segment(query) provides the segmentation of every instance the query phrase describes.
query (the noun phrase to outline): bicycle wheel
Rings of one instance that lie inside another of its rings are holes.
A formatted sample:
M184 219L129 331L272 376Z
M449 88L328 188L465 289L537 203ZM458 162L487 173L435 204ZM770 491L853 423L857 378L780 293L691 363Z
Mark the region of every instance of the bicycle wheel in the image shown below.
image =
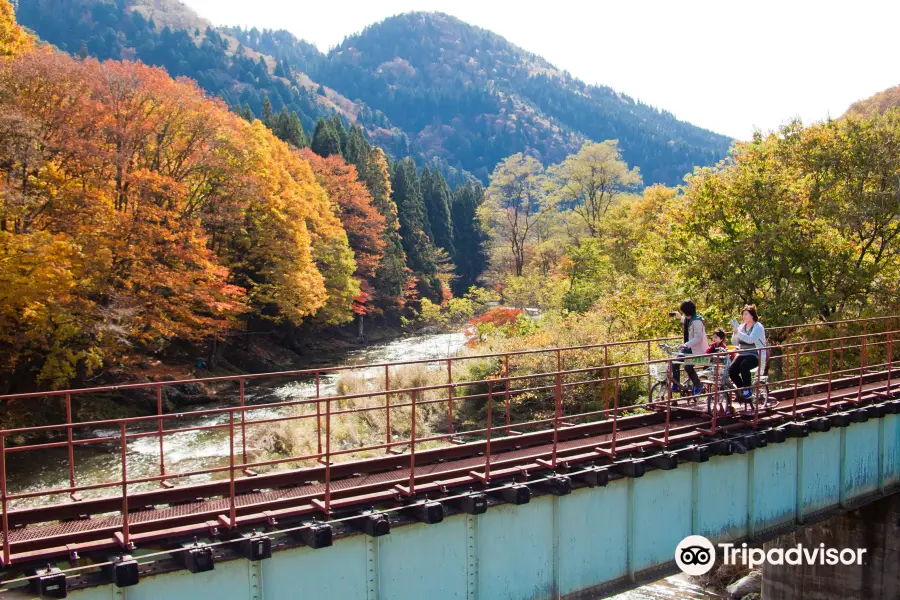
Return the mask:
M676 399L681 400L683 404L694 406L701 400L702 396L698 397L695 397L693 391L694 388L693 383L689 377L685 374L680 384L681 390L678 394L673 394L673 404Z
M760 399L759 403L761 408L764 409L770 408L775 406L779 403L772 398L769 393L769 388L768 383L765 383L760 386Z
M721 404L723 394L722 390L717 390L715 384L709 384L704 386L704 390L706 395L705 402L707 414L712 414L714 408L713 404L717 403Z
M648 402L653 405L659 408L664 408L668 397L667 382L663 381L660 381L652 386Z

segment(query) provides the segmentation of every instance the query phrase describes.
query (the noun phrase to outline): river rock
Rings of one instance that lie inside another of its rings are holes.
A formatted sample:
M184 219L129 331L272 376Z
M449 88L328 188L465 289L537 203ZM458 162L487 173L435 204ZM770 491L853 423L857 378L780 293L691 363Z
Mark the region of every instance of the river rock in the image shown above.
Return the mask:
M200 384L194 383L181 384L168 386L163 387L163 393L166 399L175 405L181 405L202 404L212 402L213 398L209 394Z
M239 370L252 373L263 373L282 370L288 367L271 360L260 352L254 352L248 351L242 348L229 346L224 353L223 358L233 365Z
M748 595L755 593L760 593L762 585L762 575L760 571L752 571L748 574L725 588L731 599L741 599Z

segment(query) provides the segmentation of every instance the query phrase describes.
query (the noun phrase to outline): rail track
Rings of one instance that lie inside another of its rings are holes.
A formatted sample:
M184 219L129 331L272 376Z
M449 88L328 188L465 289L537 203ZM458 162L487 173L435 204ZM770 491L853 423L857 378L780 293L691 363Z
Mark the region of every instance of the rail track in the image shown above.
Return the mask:
M388 365L383 390L322 398L318 385L322 370L297 373L315 378L317 397L280 404L315 407L317 411L275 419L248 420L247 414L262 407L244 403L244 383L255 376L241 376L239 406L208 411L228 415L228 424L189 428L163 427L178 416L160 413L154 416L81 423L72 421L71 396L105 389L63 391L53 395L65 399L67 422L39 427L0 430L0 503L2 507L2 557L8 579L50 562L91 559L99 564L108 556L148 551L161 558L186 553L184 542L201 538L234 545L250 536L277 536L288 530L306 532L299 543L330 545L329 521L355 523L372 535L386 532L391 520L378 515L397 514L431 523L442 518L445 510L479 510L496 501L527 502L532 493L566 494L579 485L602 485L618 477L641 477L648 469L671 469L686 461L706 461L713 455L751 449L796 436L900 411L900 387L896 386L893 317L843 322L845 327L863 328L863 332L799 340L770 347L774 360L782 360L782 371L794 373L769 386L775 405L721 416L725 393L715 392L712 413L675 399L641 406L639 414L625 415L635 407L619 406L620 389L627 381L648 381L648 365L667 361L650 357L651 340L447 360L447 384L390 390ZM17 494L7 494L6 455L22 448L7 441L27 432L64 430L66 441L23 444L26 448L68 447L72 484L67 488ZM228 466L205 469L223 478L203 483L172 485L182 474L165 472L162 439L175 431L212 428L229 430L231 450ZM398 441L388 434L385 443L331 451L331 419L355 410L341 409L342 399L383 397L383 406L354 409L364 411L407 412L411 415L408 436ZM254 463L239 447L247 438L247 427L290 419L313 419L324 426L316 454ZM77 428L117 427L120 441L123 474L118 482L78 486L75 479L73 446L93 442L72 435ZM130 480L127 470L127 440L146 435L160 436L160 475ZM510 422L510 400L525 393L539 396L554 409L553 417L518 423ZM450 431L425 437L416 437L416 410L428 404L447 405ZM456 381L449 372L454 360L495 360L501 368L493 378L477 381ZM563 395L586 386L603 386L605 409L585 412L566 412ZM474 400L486 404L486 424L466 431L454 430L453 408ZM510 357L548 352L558 367L553 371L510 373ZM587 349L605 357L600 365L564 370L563 353ZM290 461L314 461L314 466L257 474L252 469ZM647 360L610 360L610 350L617 349L647 351ZM9 501L44 494L48 501L37 506L9 508ZM128 427L146 420L158 422L158 432L128 433ZM99 488L120 492L106 497L81 499L78 493ZM161 484L158 489L136 492L128 491L136 482ZM39 394L0 397L0 402L23 401ZM356 452L380 453L384 455L344 460ZM162 386L181 382L153 384L159 399ZM445 444L423 450L424 442ZM506 418L493 423L495 413ZM59 503L61 493L71 498Z

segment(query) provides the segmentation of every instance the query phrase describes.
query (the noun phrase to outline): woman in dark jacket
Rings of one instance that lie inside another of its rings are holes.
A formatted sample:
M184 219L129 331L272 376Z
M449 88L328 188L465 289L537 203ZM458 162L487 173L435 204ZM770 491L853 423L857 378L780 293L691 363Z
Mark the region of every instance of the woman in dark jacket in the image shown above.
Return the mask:
M700 355L705 354L708 344L708 340L705 330L704 320L697 312L695 303L690 300L685 300L680 307L684 343L679 349L682 355ZM703 390L699 377L692 365L686 364L685 369L692 383L694 396L701 394ZM676 386L680 379L680 364L673 364L673 387L673 391L681 391Z

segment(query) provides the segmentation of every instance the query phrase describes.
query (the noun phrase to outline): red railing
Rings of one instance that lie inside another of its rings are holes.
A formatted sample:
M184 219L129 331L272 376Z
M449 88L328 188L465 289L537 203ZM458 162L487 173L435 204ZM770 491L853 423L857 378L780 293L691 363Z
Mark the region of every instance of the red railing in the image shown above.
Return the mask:
M665 412L663 430L651 441L664 449L672 443L671 429L683 415L703 415L707 396L711 407L701 431L710 436L734 426L759 426L762 412L789 411L792 418L810 409L830 411L835 390L854 381L860 384L855 397L840 396L840 403L861 403L868 374L884 374L887 394L892 392L893 346L898 316L782 327L779 334L791 340L767 347L769 371L782 374L769 380L769 394L781 400L777 408L761 409L759 380L752 388L754 408L723 425L720 416L730 394L717 387L698 397L674 399L668 385L665 399L652 401L651 365L662 365L671 373L672 358L654 358L654 346L677 338L659 338L568 347L248 375L161 382L0 396L0 405L63 399L64 422L0 430L0 491L4 565L14 561L10 543L10 517L25 509L9 505L33 500L45 504L62 495L76 503L90 493L121 490L121 530L115 534L123 547L131 547L129 499L136 486L157 485L169 488L192 478L228 477L228 510L222 524L233 528L238 525L237 481L292 463L324 466L323 493L311 502L328 516L332 513L332 465L362 460L378 452L395 454L409 451L409 480L395 489L403 496L416 496L416 462L418 449L444 444L483 442L483 466L470 472L472 479L486 485L492 481L492 442L500 436L553 431L547 459L539 463L551 469L558 468L561 429L602 420L611 423L611 436L596 453L612 460L621 454L619 422L628 411ZM68 485L19 492L7 466L9 455L65 448ZM166 436L225 432L229 451L216 465L178 471L166 466ZM125 394L154 391L155 414L122 418L75 421L72 400L113 392ZM278 424L299 427L312 422L314 451L270 458L247 446L247 435ZM178 413L165 413L164 389L188 384L238 386L233 405ZM77 482L76 450L118 444L120 478L86 484ZM287 380L314 384L314 392L278 402L247 403L247 383ZM159 451L157 474L129 475L129 443L156 438ZM333 426L346 427L350 418L366 428L382 417L385 430L363 431L364 440L354 443L334 432ZM343 384L362 386L362 391L322 394L323 377L345 376ZM494 423L496 403L502 397L502 424ZM392 378L416 378L412 383L391 387ZM722 365L713 364L714 381L720 381ZM814 392L826 395L814 402L802 400ZM383 370L383 386L370 383ZM275 416L250 417L263 411L276 411ZM191 424L201 418L214 419L210 424ZM634 404L646 390L646 402ZM565 369L567 362L586 366ZM514 412L525 416L517 422Z

